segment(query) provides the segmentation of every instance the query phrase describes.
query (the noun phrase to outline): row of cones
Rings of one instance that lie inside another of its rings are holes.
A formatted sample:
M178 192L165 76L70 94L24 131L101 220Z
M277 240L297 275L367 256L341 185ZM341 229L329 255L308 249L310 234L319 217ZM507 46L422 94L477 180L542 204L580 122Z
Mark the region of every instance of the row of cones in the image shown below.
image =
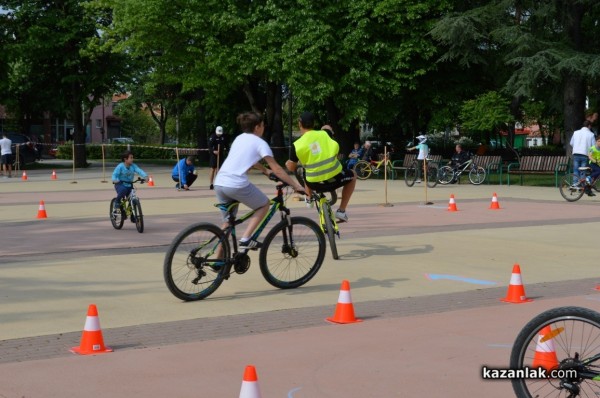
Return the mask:
M24 170L22 174L22 180L27 182L28 178L26 171ZM53 170L51 176L51 180L57 180L57 175L55 170Z
M493 193L493 195L489 209L494 210L499 210L500 208L498 200L497 195L496 193ZM449 200L448 211L454 212L458 211L454 195L452 193Z

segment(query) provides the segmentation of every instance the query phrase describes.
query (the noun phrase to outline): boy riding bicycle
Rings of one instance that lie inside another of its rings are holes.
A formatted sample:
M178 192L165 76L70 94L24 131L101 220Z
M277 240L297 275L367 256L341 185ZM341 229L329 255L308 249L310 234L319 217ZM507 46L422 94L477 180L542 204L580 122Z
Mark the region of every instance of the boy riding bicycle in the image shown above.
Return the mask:
M117 209L122 199L128 196L132 190L132 183L136 173L143 179L146 180L147 174L133 162L134 157L131 151L125 151L121 156L122 163L116 166L115 170L113 171L112 178L117 195L115 203L115 210Z

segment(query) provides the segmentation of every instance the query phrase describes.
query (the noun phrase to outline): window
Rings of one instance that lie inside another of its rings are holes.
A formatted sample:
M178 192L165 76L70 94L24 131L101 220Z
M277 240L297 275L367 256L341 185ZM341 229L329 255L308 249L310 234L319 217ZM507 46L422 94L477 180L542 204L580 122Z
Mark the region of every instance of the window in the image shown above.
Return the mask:
M102 120L100 119L96 119L96 128L101 129L102 127Z

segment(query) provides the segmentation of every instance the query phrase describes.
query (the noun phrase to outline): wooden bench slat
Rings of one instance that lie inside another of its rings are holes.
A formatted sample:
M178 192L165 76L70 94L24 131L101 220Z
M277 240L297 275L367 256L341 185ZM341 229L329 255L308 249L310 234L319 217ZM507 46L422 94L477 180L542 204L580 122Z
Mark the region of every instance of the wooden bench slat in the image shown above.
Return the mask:
M566 173L568 170L569 160L569 156L556 156L534 155L520 157L521 163L513 163L509 164L507 172L508 172L508 185L510 185L510 174L516 174L520 175L522 185L522 179L524 174L555 174L555 186L558 182L558 173Z

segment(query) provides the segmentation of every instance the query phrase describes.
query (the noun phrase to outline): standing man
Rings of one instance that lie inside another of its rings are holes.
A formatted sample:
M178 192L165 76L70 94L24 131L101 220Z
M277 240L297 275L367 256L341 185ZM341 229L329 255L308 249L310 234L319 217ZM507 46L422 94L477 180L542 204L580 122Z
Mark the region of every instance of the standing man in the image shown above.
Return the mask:
M3 137L0 141L0 169L3 169L5 173L5 178L12 178L12 152L11 148L12 142L4 132L2 136Z
M218 168L223 164L224 158L224 152L226 148L227 142L226 136L224 135L222 126L217 126L214 134L210 135L209 141L210 161L209 165L211 169L210 180L210 189L213 190L214 188L213 182Z
M298 160L302 163L305 170L305 179L307 187L317 192L330 191L342 187L342 197L340 205L336 213L336 218L342 221L349 221L345 211L356 185L356 175L353 170L344 169L338 159L339 145L324 130L314 130L315 122L314 114L305 111L299 118L299 125L301 136L293 144L291 156L285 166L292 172L296 171Z
M193 155L188 157L180 160L174 167L172 171L172 179L177 183L175 187L178 191L182 189L187 191L195 181L197 177L195 174L194 159Z
M579 167L588 167L588 152L591 147L595 145L595 138L594 134L590 129L592 122L589 120L585 120L581 129L574 132L570 142L573 153L573 173L580 179L581 177ZM572 183L576 184L577 180Z

